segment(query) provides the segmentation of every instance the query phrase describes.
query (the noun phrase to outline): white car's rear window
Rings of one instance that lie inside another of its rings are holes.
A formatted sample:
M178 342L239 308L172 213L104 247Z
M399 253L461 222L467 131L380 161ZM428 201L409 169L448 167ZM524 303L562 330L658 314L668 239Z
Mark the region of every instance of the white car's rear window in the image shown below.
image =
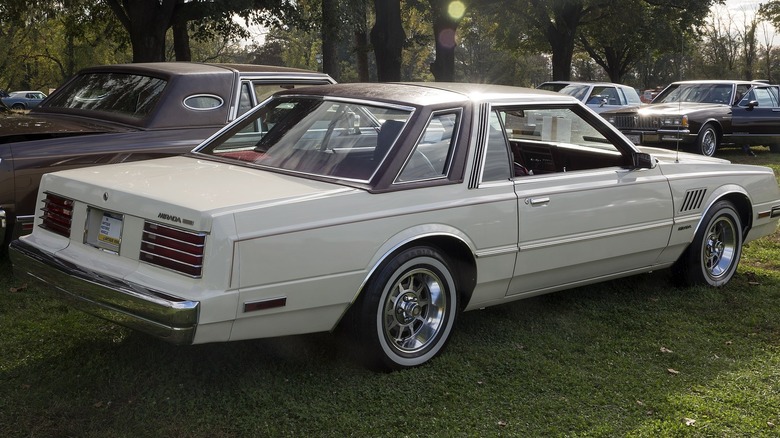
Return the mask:
M361 181L369 180L388 153L412 113L412 109L376 106L360 103L304 97L275 99L253 112L232 130L232 134L222 136L196 152L218 157L237 160L263 166L314 175Z

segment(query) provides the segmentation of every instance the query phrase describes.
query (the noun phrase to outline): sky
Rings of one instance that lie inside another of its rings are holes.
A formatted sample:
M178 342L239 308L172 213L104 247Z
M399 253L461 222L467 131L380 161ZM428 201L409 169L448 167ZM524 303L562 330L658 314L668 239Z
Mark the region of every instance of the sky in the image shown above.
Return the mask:
M724 6L715 6L713 10L720 8L724 14L730 15L734 20L735 24L739 24L751 19L761 4L769 0L726 0ZM768 23L764 25L759 25L757 38L760 44L765 43L765 35L769 36L775 44L776 43L780 34Z

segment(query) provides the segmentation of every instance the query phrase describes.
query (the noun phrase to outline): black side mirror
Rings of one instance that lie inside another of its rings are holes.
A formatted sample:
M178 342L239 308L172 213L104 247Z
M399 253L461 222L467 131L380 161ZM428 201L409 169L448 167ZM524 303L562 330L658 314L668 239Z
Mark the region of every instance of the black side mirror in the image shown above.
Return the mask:
M759 106L759 103L755 100L750 100L748 104L748 110L752 110L754 108Z
M633 154L633 163L635 169L651 169L655 167L656 162L654 158L650 154L646 153L637 152Z

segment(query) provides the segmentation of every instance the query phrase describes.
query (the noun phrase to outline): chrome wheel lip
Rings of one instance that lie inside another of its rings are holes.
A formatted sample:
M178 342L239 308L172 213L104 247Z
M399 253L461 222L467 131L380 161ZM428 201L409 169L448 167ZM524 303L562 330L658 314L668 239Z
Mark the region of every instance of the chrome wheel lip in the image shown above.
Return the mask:
M389 346L401 355L415 355L435 344L446 323L447 304L446 284L434 270L424 267L419 267L402 273L391 285L383 302L382 321L382 334Z
M738 254L738 231L734 222L729 217L720 217L711 223L704 238L702 248L702 267L707 276L714 280L718 280L730 274L737 260Z

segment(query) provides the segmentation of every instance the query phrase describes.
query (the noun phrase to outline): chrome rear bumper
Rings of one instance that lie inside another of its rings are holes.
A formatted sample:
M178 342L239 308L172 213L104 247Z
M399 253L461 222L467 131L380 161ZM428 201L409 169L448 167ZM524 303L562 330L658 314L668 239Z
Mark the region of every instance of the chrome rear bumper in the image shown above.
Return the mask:
M199 302L180 299L127 282L92 272L43 252L22 240L15 240L10 243L9 252L16 278L29 277L44 284L75 307L93 315L148 334L174 344L191 344L194 337L199 315Z

